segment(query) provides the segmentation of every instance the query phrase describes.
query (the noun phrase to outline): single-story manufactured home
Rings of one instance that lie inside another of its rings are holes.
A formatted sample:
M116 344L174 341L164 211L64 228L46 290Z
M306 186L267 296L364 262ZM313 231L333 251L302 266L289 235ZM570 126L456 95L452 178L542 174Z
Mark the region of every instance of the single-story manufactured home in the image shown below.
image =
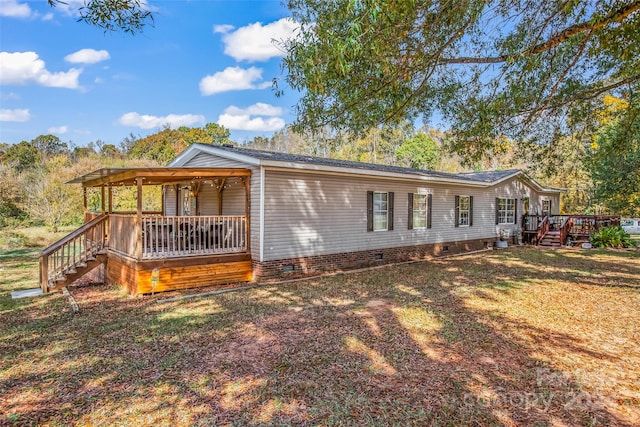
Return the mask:
M524 214L548 216L558 214L560 190L543 187L518 170L452 174L406 168L256 150L230 146L193 144L163 168L101 169L70 181L88 187L100 187L102 196L102 212L87 214L87 223L62 244L45 250L41 259L41 285L45 291L56 286L57 280L71 280L97 264L105 264L106 280L123 284L132 294L242 281L304 276L476 250L492 246L500 237L516 241L522 237ZM123 185L138 187L138 208L136 212L113 212L112 188ZM142 188L147 185L162 186L162 210L155 212L143 212Z

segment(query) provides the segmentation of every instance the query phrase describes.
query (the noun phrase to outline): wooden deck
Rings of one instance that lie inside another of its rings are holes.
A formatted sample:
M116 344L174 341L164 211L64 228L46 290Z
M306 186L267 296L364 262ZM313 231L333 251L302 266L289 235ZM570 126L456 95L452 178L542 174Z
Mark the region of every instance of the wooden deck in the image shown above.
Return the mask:
M246 220L244 216L165 217L160 215L143 215L140 223L137 216L124 214L89 215L90 221L43 252L40 258L40 284L43 292L60 289L100 265L104 265L106 283L116 283L121 285L132 295L250 281L253 273L251 257L247 250Z
M523 231L523 242L546 246L551 246L555 247L563 245L570 236L575 241L587 240L589 236L602 227L620 225L620 215L572 215L523 215L522 219Z
M119 283L132 295L160 292L239 282L252 281L252 263L250 254L210 255L191 257L187 259L177 258L162 261L156 260L145 260L138 262L114 252L108 255L106 271L108 283ZM155 269L157 269L157 280L154 285L152 278Z

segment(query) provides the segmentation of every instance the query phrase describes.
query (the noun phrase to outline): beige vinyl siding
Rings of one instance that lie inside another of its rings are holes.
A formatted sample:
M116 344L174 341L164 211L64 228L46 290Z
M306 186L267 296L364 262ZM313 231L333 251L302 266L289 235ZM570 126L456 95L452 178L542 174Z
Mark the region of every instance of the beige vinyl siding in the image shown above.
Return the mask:
M218 168L239 168L250 169L250 166L244 163L238 161L226 159L221 157L212 155L207 153L201 152L188 161L183 167L190 167L195 168L195 167Z
M176 189L175 185L169 185L164 187L164 216L173 216L177 215L176 194Z
M250 192L251 204L250 220L251 238L251 254L253 259L258 260L260 251L260 167L251 165L239 161L231 160L205 153L199 153L186 163L183 167L229 168L239 168L251 170ZM245 204L244 190L239 184L231 187L225 190L223 205L223 214L228 215L241 215L245 214ZM214 211L213 215L217 214L217 196L214 196ZM207 212L212 206L207 206Z
M500 227L495 225L495 197L517 198L520 204L517 216L521 217L521 198L531 194L531 188L516 178L490 188L470 187L352 176L345 176L277 170L267 170L265 180L265 202L264 261L304 256L318 255L443 242L450 242L485 238L489 241L496 240ZM394 192L394 231L367 232L367 210L366 201L367 191ZM407 230L408 193L423 192L432 193L432 229ZM473 226L455 227L455 195L473 196ZM519 227L519 222L511 226L514 231Z
M218 215L217 200L217 191L213 183L209 181L210 182L203 182L200 188L198 195L198 206L200 215Z

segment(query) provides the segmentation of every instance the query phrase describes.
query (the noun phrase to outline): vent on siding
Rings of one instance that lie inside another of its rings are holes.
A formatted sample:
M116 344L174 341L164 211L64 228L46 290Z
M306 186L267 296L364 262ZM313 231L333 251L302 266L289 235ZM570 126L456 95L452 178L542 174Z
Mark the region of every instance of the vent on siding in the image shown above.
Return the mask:
M383 258L383 253L377 253L374 255L374 259L377 260L382 260Z
M446 245L442 247L442 252L448 252L449 250L448 246Z

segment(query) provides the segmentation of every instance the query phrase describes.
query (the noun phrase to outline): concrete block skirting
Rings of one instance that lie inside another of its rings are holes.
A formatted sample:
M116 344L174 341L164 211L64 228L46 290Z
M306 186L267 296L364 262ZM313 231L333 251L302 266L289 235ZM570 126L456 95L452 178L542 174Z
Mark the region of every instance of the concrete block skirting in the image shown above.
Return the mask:
M349 270L380 265L396 263L475 251L492 247L494 239L490 238L462 241L378 249L362 251L311 256L259 262L254 260L253 265L254 280L258 281L273 279L289 279L316 275L326 273Z

